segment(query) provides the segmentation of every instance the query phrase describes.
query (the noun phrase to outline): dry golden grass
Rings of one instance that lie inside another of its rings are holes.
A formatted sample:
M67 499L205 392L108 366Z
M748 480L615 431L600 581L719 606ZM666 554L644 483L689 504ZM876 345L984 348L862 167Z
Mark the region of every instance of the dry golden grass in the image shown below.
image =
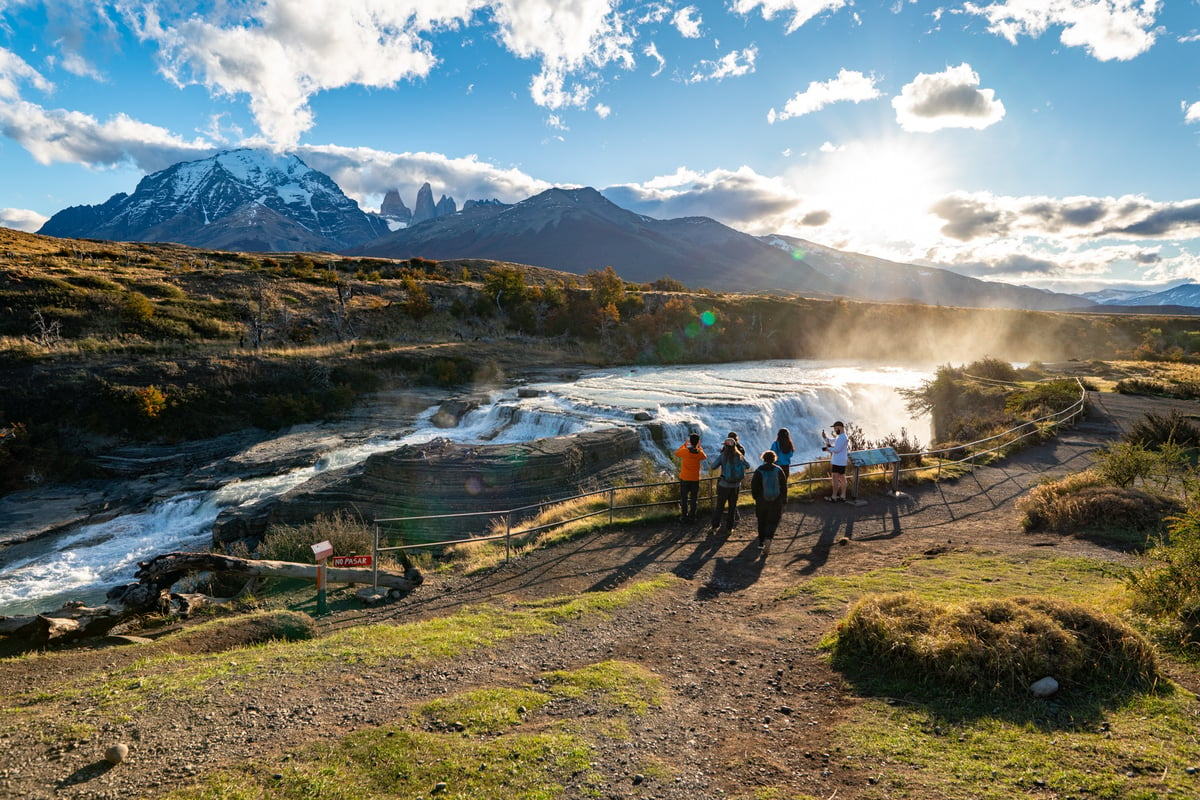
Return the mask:
M941 604L912 593L867 596L854 605L839 626L833 644L835 663L852 677L867 671L903 683L943 690L947 685L972 693L1017 695L1042 677L1053 676L1059 683L1127 689L1152 687L1160 676L1153 648L1144 637L1118 620L1074 603L1037 597L976 600L960 604Z

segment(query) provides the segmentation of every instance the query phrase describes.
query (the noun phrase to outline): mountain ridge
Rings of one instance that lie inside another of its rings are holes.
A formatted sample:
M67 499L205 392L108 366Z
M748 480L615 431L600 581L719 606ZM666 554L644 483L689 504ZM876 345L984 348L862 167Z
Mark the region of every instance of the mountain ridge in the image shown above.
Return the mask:
M132 194L119 193L99 205L70 207L55 214L38 233L57 237L177 243L203 248L257 252L329 252L389 258L480 258L582 274L611 267L626 280L645 283L669 277L692 287L721 291L750 291L878 301L1045 310L1092 308L1093 300L977 279L933 267L920 267L838 250L786 235L752 236L704 216L661 220L622 208L593 188L552 188L513 204L467 200L460 211L453 199L445 195L435 203L429 182L421 185L413 211L406 207L395 189L388 192L378 214L365 212L326 175L307 166L299 157L247 149L221 152L207 159L179 163L143 178Z

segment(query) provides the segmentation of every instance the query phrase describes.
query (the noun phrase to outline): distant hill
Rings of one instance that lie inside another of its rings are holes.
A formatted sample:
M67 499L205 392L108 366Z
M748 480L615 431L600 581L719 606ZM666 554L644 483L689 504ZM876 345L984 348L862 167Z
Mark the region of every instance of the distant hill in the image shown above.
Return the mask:
M689 286L734 291L830 292L834 287L810 266L752 237L703 216L660 221L618 207L592 188L566 189L553 188L515 204L474 204L457 214L438 217L388 234L352 250L348 254L395 258L484 258L521 263L582 274L610 266L627 281L646 282L671 275Z
M1018 308L1032 310L1053 310L1084 309L1096 306L1092 301L1074 295L1054 293L1032 288L1003 283L983 281L946 270L900 263L826 247L807 240L782 235L762 236L763 241L803 259L833 284L840 295L874 301L892 301L985 308Z
M1186 283L1163 291L1151 293L1135 293L1131 295L1112 297L1104 300L1103 305L1129 307L1164 307L1173 306L1193 308L1200 308L1200 284Z
M294 155L278 156L258 150L239 150L220 153L208 159L180 163L142 178L132 195L117 194L101 205L71 207L55 214L38 232L49 236L147 242L171 242L203 248L255 252L290 251L338 251L364 243L388 231L384 219L364 213L326 174L310 168Z

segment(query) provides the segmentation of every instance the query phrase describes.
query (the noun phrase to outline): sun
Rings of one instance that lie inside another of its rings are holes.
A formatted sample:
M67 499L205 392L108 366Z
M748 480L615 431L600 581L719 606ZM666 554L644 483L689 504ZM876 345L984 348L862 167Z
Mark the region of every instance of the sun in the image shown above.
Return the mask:
M948 191L945 162L927 147L904 141L874 142L860 141L836 147L826 146L821 152L799 188L805 199L805 208L820 208L829 211L829 231L854 241L916 242L935 232L938 222L928 211L932 203Z

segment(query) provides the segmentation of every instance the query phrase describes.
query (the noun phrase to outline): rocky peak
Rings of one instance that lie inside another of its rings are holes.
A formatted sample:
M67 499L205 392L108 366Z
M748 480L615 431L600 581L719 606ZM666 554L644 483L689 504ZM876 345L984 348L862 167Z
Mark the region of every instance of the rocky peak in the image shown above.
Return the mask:
M412 212L404 203L397 189L392 189L387 192L381 205L380 211L380 215L384 217L390 221L393 220L400 222L407 223L411 221L413 216Z
M415 224L437 217L436 207L433 200L433 194L431 185L426 181L418 191L415 207L412 216L412 222Z

